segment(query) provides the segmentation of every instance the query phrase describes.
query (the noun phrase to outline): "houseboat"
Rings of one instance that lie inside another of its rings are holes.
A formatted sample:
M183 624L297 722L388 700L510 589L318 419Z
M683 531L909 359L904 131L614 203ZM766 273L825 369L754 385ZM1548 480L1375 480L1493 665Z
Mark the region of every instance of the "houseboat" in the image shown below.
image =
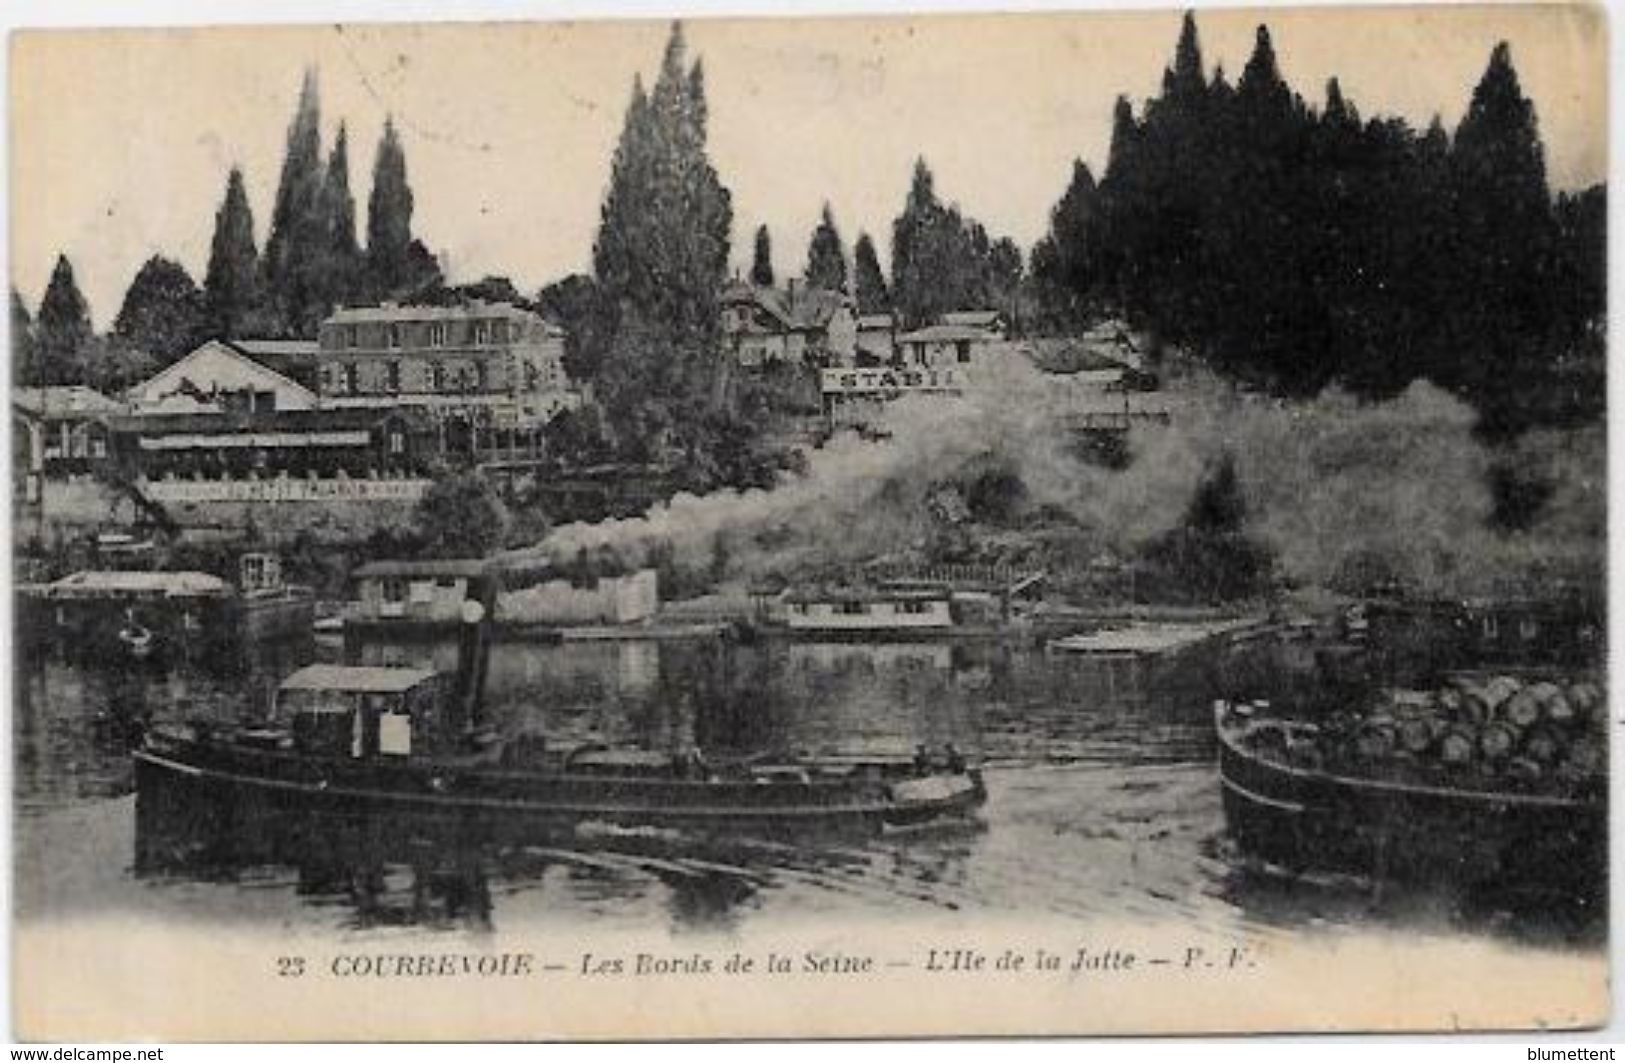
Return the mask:
M340 632L352 660L360 657L373 642L454 637L459 626L462 604L471 589L487 579L518 585L504 590L490 620L495 633L538 642L555 642L568 638L670 636L675 629L654 624L660 607L658 580L654 569L568 578L552 565L532 567L486 559L387 559L366 563L352 572L353 596L341 614L322 625L324 632ZM676 633L715 636L718 630L714 625L695 632Z
M313 591L283 582L279 560L272 554L251 553L241 557L239 586L207 572L134 569L94 569L77 572L55 581L18 587L19 624L34 636L92 655L113 651L143 658L162 652L185 649L207 654L308 632L313 621Z
M897 587L879 585L792 589L782 596L782 627L790 633L831 637L871 638L925 636L952 631L956 624L950 591L944 587Z
M141 658L162 647L211 644L228 637L235 627L235 591L225 579L198 571L84 570L48 583L19 587L19 624L36 635L90 656L113 654L113 658L139 647Z
M410 816L480 825L491 819L540 825L591 822L732 830L743 824L880 827L908 825L970 813L986 799L979 772L951 748L906 759L845 758L712 760L694 748L673 752L596 745L558 746L538 737L504 740L481 719L495 580L476 579L464 604L457 672L450 676L415 668L314 665L294 673L281 683L270 719L247 726L219 727L200 720L151 730L136 757L139 800L162 804L211 802L234 815L245 810L335 816Z

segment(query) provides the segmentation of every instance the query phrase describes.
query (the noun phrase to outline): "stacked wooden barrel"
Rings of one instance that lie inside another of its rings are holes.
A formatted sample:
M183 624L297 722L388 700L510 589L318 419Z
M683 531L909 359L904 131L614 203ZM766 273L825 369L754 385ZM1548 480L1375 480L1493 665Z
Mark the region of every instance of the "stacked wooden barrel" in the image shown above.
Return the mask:
M1287 759L1299 766L1421 782L1468 782L1527 791L1566 792L1598 782L1607 770L1607 700L1600 677L1553 674L1525 675L1463 673L1451 676L1430 690L1396 689L1384 691L1361 711L1343 714L1291 732Z

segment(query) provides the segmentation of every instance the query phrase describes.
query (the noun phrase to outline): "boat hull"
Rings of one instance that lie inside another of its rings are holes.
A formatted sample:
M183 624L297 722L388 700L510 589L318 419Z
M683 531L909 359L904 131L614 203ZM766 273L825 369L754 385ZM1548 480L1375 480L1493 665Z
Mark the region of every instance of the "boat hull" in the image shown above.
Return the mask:
M1607 827L1605 802L1401 784L1307 770L1280 763L1241 747L1238 729L1221 716L1219 726L1222 797L1228 829L1242 851L1294 870L1327 869L1398 879L1592 893L1602 890L1606 880Z
M979 772L886 782L810 783L609 778L476 768L443 768L421 763L347 765L337 760L299 762L296 758L237 756L182 746L149 748L135 752L138 799L159 810L204 809L216 820L242 814L295 813L342 817L410 816L415 819L497 827L576 824L590 822L734 831L742 826L879 828L909 826L970 815L986 799ZM928 790L918 796L898 798L899 787Z

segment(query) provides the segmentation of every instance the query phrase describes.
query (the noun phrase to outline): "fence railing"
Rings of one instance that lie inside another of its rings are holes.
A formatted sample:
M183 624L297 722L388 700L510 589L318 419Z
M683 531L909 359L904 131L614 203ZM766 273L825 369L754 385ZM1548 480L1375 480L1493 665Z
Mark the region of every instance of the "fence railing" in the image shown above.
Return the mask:
M237 502L292 503L338 501L418 501L432 482L426 479L350 479L341 477L320 479L278 477L258 480L227 479L223 480L162 480L138 481L135 486L149 499L160 504L177 504L219 502Z

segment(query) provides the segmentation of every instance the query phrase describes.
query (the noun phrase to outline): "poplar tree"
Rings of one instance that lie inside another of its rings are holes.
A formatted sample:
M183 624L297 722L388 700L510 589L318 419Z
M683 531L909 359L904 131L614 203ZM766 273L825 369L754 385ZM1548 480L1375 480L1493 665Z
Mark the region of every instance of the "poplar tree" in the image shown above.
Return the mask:
M583 338L602 347L600 352L584 352L583 362L598 365L600 395L632 436L657 437L685 419L673 416L675 406L707 402L715 384L713 358L721 329L716 297L726 279L732 210L730 197L706 154L707 112L702 65L686 66L686 47L680 23L674 24L653 90L647 93L637 78L614 157L594 249L594 270L600 297L600 318Z
M848 274L846 256L830 205L826 202L823 207L820 221L813 233L809 245L807 263L804 273L804 278L808 287L836 291L845 291Z
M348 141L346 125L341 123L325 169L323 204L326 239L321 257L324 273L322 280L322 303L329 308L350 302L360 293L362 277L362 258L356 235L356 207L349 186Z
M752 267L750 273L750 282L759 287L770 288L774 285L775 279L772 263L771 244L769 232L765 224L759 226L755 235Z
M262 299L259 256L255 241L253 216L246 194L241 170L234 166L230 171L221 205L217 211L203 291L205 332L216 337L229 338L242 335L244 327L259 309Z
M287 144L264 257L265 282L280 332L292 336L314 336L316 326L326 312L326 263L331 231L320 139L320 107L315 71L306 70L299 100L287 137Z
M374 297L389 297L414 284L413 239L411 225L415 199L408 182L405 155L392 118L387 118L374 160L372 186L368 203L366 261L369 288Z
M888 312L891 307L890 295L872 238L865 232L860 232L854 251L854 283L856 299L860 310L866 313Z
M65 255L59 255L39 307L36 327L37 377L40 384L67 384L83 382L83 356L93 333L89 307L77 286L72 266Z

